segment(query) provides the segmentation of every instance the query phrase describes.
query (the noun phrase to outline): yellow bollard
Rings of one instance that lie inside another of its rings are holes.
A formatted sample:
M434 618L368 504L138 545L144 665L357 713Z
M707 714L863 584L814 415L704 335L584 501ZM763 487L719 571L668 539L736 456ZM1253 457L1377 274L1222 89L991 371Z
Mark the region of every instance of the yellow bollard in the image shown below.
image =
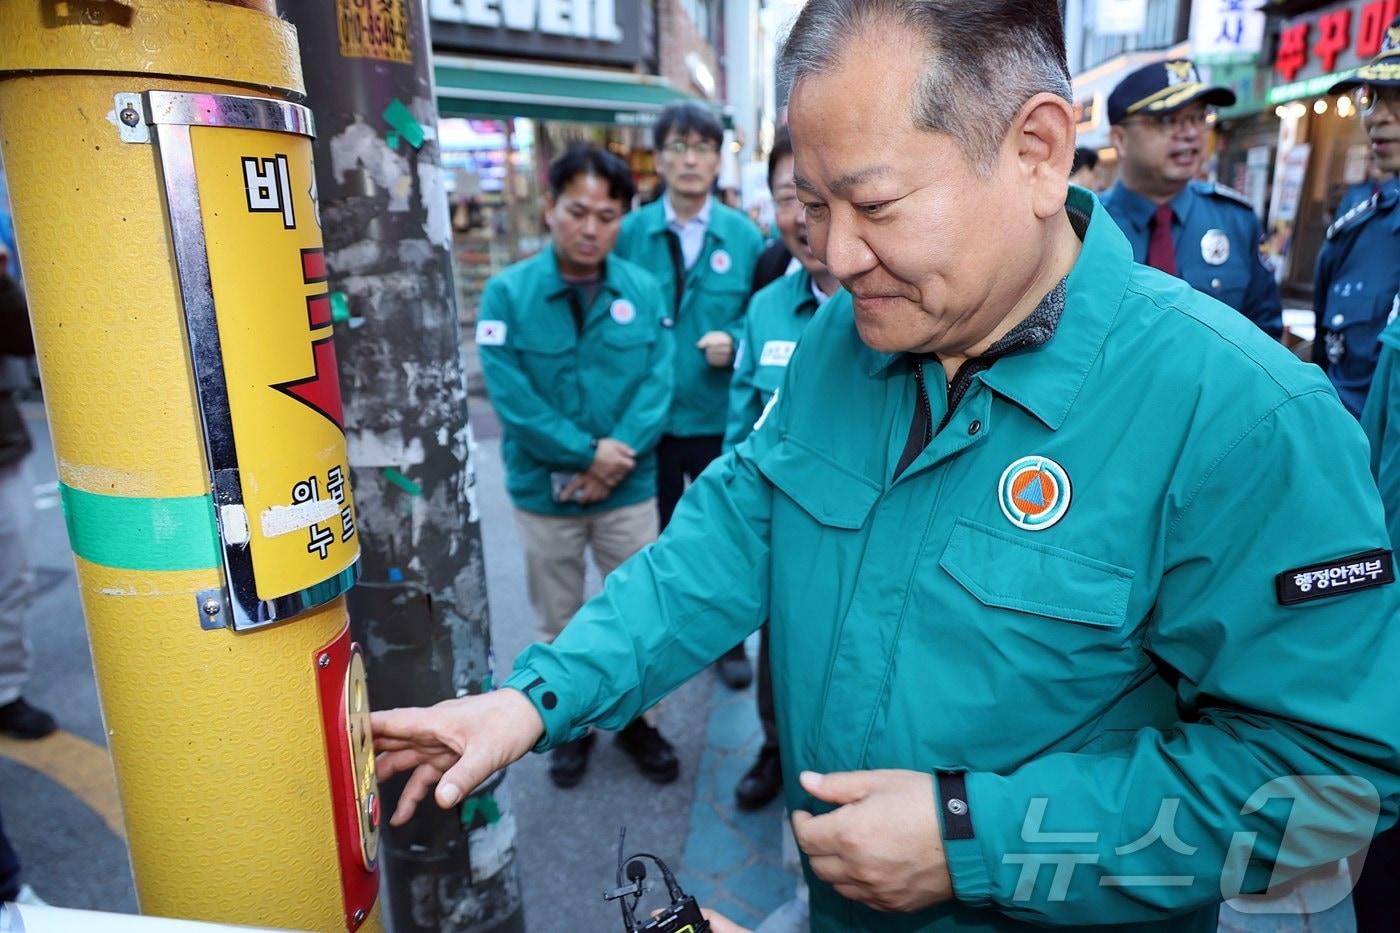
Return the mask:
M311 155L309 112L292 102L303 90L295 34L265 0L13 0L0 6L0 136L64 501L141 909L157 915L295 929L379 930L376 853L379 814L368 732L362 667L350 643L343 593L356 578L359 555L339 399Z

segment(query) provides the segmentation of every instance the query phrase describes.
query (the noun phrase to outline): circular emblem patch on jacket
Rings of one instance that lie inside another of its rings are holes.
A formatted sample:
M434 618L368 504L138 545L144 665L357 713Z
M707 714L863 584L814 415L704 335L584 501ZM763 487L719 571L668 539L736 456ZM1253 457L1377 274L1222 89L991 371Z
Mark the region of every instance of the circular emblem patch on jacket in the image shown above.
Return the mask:
M611 305L610 310L610 314L613 320L620 325L629 325L635 320L636 314L634 305L629 301L625 299L617 299Z
M1045 530L1057 523L1068 510L1071 499L1071 484L1067 473L1057 462L1042 456L1027 456L1016 460L1006 468L999 481L998 498L1001 509L1008 520L1017 527L1032 531Z
M717 249L711 254L710 261L710 265L713 271L717 274L726 274L732 266L732 260L728 252L722 249Z

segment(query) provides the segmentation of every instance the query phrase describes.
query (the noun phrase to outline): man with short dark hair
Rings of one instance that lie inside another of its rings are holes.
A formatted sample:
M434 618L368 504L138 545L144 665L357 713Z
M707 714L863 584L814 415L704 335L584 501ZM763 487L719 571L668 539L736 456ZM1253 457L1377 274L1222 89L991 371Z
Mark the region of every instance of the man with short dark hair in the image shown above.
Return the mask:
M545 215L552 239L547 249L489 279L483 294L476 335L484 379L503 428L502 451L526 555L527 588L546 641L557 636L584 601L585 551L590 549L602 577L656 537L655 450L672 396L672 347L666 303L654 280L637 266L610 254L633 190L630 172L620 159L601 149L574 145L551 165ZM619 731L619 742L647 777L665 784L679 775L673 747L640 715ZM593 740L591 731L553 750L549 772L556 785L570 788L582 779Z
M1103 204L1131 242L1136 260L1186 280L1192 287L1238 310L1276 340L1282 333L1282 307L1276 280L1258 252L1264 233L1251 205L1241 194L1221 185L1196 180L1207 154L1209 106L1233 106L1237 96L1228 88L1203 84L1192 61L1172 60L1145 65L1125 77L1108 96L1107 107L1112 143L1119 153L1119 178L1101 197Z
M666 186L662 197L625 218L616 251L651 272L660 282L671 307L666 326L673 328L675 340L675 395L658 450L658 501L661 528L665 529L688 480L693 482L721 451L727 411L727 390L738 332L750 291L755 263L763 241L748 217L711 196L720 168L723 128L715 114L698 103L687 101L667 106L653 130L658 170ZM751 682L753 672L740 644L720 658L715 669L728 685L739 690Z
M429 792L451 807L496 768L599 723L622 722L694 674L744 633L768 618L787 803L808 875L814 932L1020 930L1039 925L1170 931L1215 930L1220 900L1347 855L1395 820L1400 799L1400 594L1362 433L1321 376L1236 313L1168 275L1135 263L1129 243L1092 195L1068 184L1075 132L1059 5L1051 0L808 0L783 47L799 190L813 251L845 287L816 313L754 432L691 486L660 541L619 569L553 645L528 648L502 691L374 715L382 776L414 768L392 820L400 824Z

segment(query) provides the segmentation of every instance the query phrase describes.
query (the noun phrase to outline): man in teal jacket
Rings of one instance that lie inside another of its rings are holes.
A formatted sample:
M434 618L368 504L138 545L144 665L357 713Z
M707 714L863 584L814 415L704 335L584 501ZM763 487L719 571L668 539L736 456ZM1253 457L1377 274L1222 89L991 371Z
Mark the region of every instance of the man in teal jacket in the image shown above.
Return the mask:
M724 130L714 113L694 102L678 102L664 110L653 131L658 168L666 186L664 195L625 219L616 252L644 267L656 277L671 304L666 326L673 329L675 340L675 394L658 451L658 500L661 527L665 529L688 480L692 481L720 454L727 413L727 389L743 314L750 293L754 267L763 245L759 232L746 215L719 202L711 193L719 170ZM721 677L735 689L748 686L753 674L741 646L735 646L716 666Z
M747 437L764 408L780 386L796 344L822 302L839 289L839 283L811 251L804 216L794 180L794 161L790 131L785 127L778 130L769 158L768 184L774 200L776 223L795 268L758 291L750 300L731 382L729 415L725 438L725 452L731 450ZM761 634L757 665L757 707L764 738L757 761L741 777L734 789L739 808L754 811L768 804L782 791L781 762L773 697L767 628Z
M1317 368L1302 364L1235 311L1133 259L1127 240L1090 193L1067 185L1075 135L1059 5L1051 0L810 1L783 48L799 184L814 250L846 287L807 328L782 385L753 434L694 483L660 541L622 566L555 643L523 652L505 690L374 717L382 775L415 767L393 819L401 822L436 783L437 803L451 806L498 766L576 735L589 723L623 723L768 618L788 803L810 883L814 931L1017 930L1044 923L1144 930L1214 930L1220 900L1349 854L1395 819L1400 788L1400 629L1393 563L1361 433Z
M656 537L655 450L672 396L672 337L663 322L669 310L654 280L637 266L609 254L632 189L631 175L620 159L597 148L575 146L551 165L546 217L552 234L550 247L490 279L483 293L476 338L485 381L502 426L507 488L514 503L525 548L528 592L546 639L556 637L583 602L585 550L590 548L602 577ZM679 765L671 747L653 726L638 717L618 737L644 774L662 783L676 779ZM560 787L574 786L582 778L593 738L591 732L554 749L550 775Z

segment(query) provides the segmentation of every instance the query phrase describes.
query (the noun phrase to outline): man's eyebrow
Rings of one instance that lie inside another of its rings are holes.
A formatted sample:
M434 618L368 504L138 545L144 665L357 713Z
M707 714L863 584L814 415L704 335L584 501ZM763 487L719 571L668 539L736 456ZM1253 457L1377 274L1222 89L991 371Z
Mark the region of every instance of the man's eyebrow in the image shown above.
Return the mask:
M853 188L869 180L890 174L892 170L889 166L881 165L876 165L849 172L833 180L829 186L833 193L840 195L845 195ZM808 193L816 193L815 186L799 174L794 174L794 182L797 188Z

